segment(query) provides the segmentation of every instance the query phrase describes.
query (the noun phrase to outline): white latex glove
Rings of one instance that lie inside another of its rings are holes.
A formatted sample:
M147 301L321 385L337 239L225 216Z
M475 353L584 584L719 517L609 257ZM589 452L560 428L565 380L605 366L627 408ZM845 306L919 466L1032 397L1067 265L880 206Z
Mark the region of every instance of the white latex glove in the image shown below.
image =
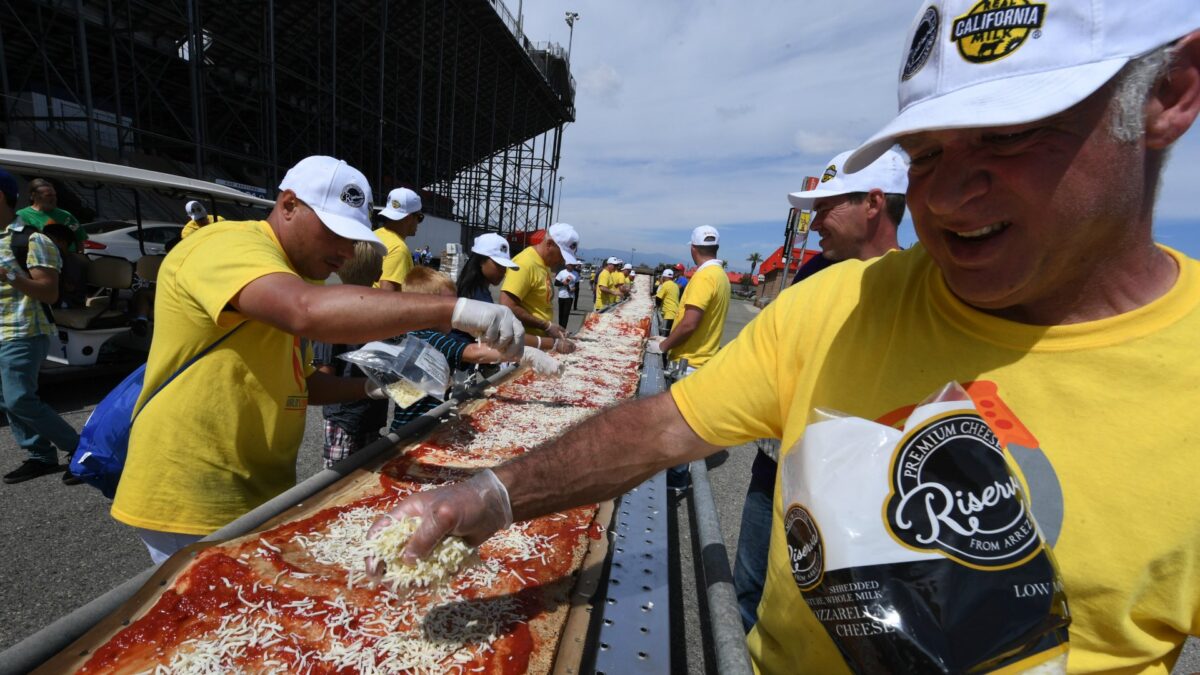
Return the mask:
M367 538L371 539L395 520L411 517L420 518L420 525L409 541L402 555L403 560L409 564L426 557L441 540L450 535L462 537L469 545L478 546L497 531L509 526L514 522L507 488L490 469L485 469L465 481L414 494L386 514L376 519L367 533ZM379 561L367 560L368 574L378 576L382 572Z
M377 384L369 378L367 378L364 383L364 392L367 398L378 400L380 400L388 398L387 394L383 387Z
M522 358L520 359L521 365L528 365L538 376L559 377L562 373L562 364L557 360L540 350L532 347L525 347Z
M560 326L553 323L545 329L546 335L549 337L557 339L566 337L566 331Z
M520 358L523 347L524 335L524 327L508 308L501 305L463 298L459 298L451 316L452 327L478 337L485 346L495 348L503 354L506 360L516 360Z
M661 343L665 338L656 336L648 339L646 345L645 352L651 354L662 354Z
M552 349L555 353L564 354L569 354L574 353L577 349L576 343L566 338L556 338L553 345Z

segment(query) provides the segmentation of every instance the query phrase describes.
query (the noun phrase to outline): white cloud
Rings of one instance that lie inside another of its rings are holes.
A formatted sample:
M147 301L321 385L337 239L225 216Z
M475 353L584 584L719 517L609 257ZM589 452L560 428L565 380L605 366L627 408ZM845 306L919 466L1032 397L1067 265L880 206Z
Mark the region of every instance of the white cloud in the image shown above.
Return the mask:
M795 147L802 153L808 155L826 155L831 156L855 146L858 141L836 133L801 129L797 131L794 136Z
M581 75L578 82L579 95L587 96L603 106L610 108L617 106L622 87L622 81L616 70L610 64L602 63L594 67L590 68Z

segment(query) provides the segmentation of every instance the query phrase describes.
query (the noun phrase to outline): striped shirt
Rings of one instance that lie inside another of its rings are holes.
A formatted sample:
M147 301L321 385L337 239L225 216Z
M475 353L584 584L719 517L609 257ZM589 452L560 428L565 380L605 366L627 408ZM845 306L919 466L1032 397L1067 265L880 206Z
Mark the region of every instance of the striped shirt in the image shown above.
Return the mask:
M56 328L46 315L41 303L16 289L9 283L0 283L0 341L54 334ZM52 240L37 231L29 236L26 268L39 267L61 272L62 266L61 254ZM10 276L16 274L22 275L26 274L15 258L11 245L14 231L28 226L19 219L0 234L0 264Z
M460 367L464 351L470 343L458 337L430 329L413 331L407 334L424 340L444 355L451 369L455 370ZM423 414L437 407L443 402L431 396L426 396L408 408L395 408L390 429L394 430L413 421Z

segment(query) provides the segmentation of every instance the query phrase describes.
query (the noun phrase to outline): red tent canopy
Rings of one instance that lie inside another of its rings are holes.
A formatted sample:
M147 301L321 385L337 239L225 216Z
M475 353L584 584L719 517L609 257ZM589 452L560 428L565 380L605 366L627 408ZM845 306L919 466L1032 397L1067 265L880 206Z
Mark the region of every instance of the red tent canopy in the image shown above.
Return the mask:
M776 270L782 269L783 265L783 258L784 246L777 249L761 263L757 273L765 275ZM801 265L820 253L820 251L807 249L794 248L792 252L792 257L789 263L789 274L795 273Z

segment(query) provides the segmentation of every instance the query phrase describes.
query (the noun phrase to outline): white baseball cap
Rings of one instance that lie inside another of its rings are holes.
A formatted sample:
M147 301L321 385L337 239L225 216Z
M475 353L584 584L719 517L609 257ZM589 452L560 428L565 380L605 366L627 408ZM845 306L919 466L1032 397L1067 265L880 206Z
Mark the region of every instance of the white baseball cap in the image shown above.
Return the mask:
M494 233L485 233L475 238L471 252L486 256L501 266L511 269L519 269L518 265L509 257L509 243L501 235Z
M609 257L606 261L606 265L609 264L613 265L617 265L621 262L615 257Z
M931 130L1016 125L1044 119L1076 105L1104 85L1133 58L1167 44L1200 27L1200 2L1193 0L1059 0L1045 3L1023 0L1000 4L966 0L936 0L924 3L909 30L899 74L899 115L849 156L845 170L854 172L869 164L905 134Z
M692 231L691 238L691 244L697 246L711 246L719 244L719 233L714 227L705 225L697 227Z
M831 159L822 174L817 187L812 190L790 193L787 198L793 207L803 210L811 210L814 201L821 198L859 192L868 192L873 189L880 189L886 194L905 194L907 189L909 161L904 152L890 148L869 165L854 173L847 173L844 168L847 159L853 151L846 151Z
M186 202L185 211L192 220L199 221L208 217L207 211L202 202L194 200Z
M563 223L556 223L551 225L548 231L548 235L558 246L562 254L566 264L578 264L578 258L576 257L579 241L579 236L576 230L571 225Z
M287 172L279 186L280 190L290 190L314 211L329 230L345 238L372 243L381 253L386 254L386 246L372 231L370 225L370 207L372 200L372 191L364 175L346 162L329 156L310 156L300 161Z
M389 193L383 209L379 213L379 215L393 221L398 221L411 214L422 211L422 202L418 194L410 189L401 187L394 189Z
M623 269L633 269L633 268L632 264L626 263L625 265L624 263Z
M670 268L662 270L661 276L669 279L674 278L674 271Z

